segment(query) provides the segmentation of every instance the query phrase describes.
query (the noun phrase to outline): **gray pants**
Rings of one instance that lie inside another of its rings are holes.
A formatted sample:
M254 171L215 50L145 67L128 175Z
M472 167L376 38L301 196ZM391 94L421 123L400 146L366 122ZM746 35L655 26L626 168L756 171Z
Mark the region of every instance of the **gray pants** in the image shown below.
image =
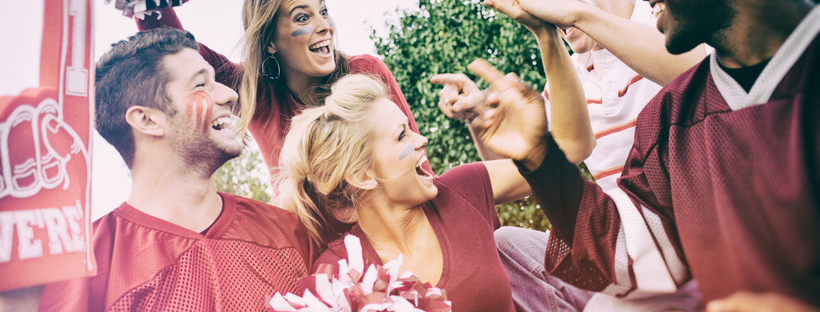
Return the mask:
M635 300L628 300L577 288L547 273L543 266L549 233L527 229L512 227L502 227L495 231L495 238L499 254L511 281L513 299L518 311L571 311L576 312L585 311L696 311L702 309L701 298L697 281L693 280L679 288L678 292L670 294L662 294L652 297Z

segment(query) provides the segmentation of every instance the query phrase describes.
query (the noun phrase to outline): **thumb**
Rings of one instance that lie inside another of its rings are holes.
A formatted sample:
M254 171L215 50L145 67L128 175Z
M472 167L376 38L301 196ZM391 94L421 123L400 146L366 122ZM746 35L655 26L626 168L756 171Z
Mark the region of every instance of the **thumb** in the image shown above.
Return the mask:
M488 1L485 1L485 5L491 8L511 17L514 16L513 11L512 13L513 7L502 1L498 1L498 2L490 0L486 0Z

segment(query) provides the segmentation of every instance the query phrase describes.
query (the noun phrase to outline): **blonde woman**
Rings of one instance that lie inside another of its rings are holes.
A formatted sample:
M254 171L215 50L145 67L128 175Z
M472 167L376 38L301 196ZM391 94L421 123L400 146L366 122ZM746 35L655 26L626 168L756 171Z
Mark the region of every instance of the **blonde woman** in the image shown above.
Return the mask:
M358 222L348 234L361 238L365 263L383 264L403 254L403 268L419 276L421 280L443 288L456 311L514 311L509 281L494 244L493 231L501 225L494 205L526 196L531 190L510 159L461 165L437 177L419 165L426 161L426 138L410 130L408 119L388 97L383 84L377 79L363 75L347 75L335 84L323 107L307 109L293 119L291 129L285 140L280 160L281 170L277 186L285 208L297 212L319 245L327 244L328 248L314 264L314 270L321 264L335 264L347 255L341 239L329 243L322 235L326 215L332 215L345 222Z
M348 56L334 48L335 26L323 0L244 0L243 23L245 31L243 62L239 64L233 63L223 56L200 43L200 53L214 67L217 81L232 87L240 94L241 104L238 113L242 120L238 128L239 135L249 130L260 147L266 165L275 174L282 142L288 130L291 118L308 106L321 105L332 83L348 73L366 73L375 76L387 86L387 96L407 117L411 131L418 133L418 129L405 99L389 69L378 58L367 55ZM155 14L137 22L140 30L166 26L183 29L173 9L169 7L162 10L161 19ZM429 165L425 161L424 167L429 170Z

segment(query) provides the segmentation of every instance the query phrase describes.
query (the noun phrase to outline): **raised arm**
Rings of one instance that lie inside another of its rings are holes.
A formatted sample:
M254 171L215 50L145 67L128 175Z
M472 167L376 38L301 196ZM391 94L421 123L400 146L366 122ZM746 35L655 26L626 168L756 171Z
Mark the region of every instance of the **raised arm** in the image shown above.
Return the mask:
M490 98L497 98L498 106L485 114L484 123L480 124L478 138L489 148L514 160L553 226L545 259L545 268L549 273L585 289L601 291L611 295L635 294L641 291L658 292L673 292L690 278L680 255L680 242L666 234L676 232L671 210L654 197L657 185L650 185L642 169L644 163L660 161L658 153L645 153L635 149L631 154L624 177L630 181L630 188L607 195L597 186L581 177L575 165L566 160L561 150L546 130L546 117L537 92L528 88L513 75L503 76L486 62L476 61L467 68L488 81L492 81ZM625 224L645 223L647 227L622 227L622 219Z
M552 122L550 130L553 138L571 163L577 164L585 160L592 152L596 144L596 139L591 127L584 91L577 73L557 28L553 25L537 18L527 12L514 0L498 0L487 3L493 8L509 16L526 27L534 34L539 45L545 71L548 81L548 90Z
M214 68L216 81L230 87L236 91L239 91L239 83L242 77L242 66L232 62L225 56L212 50L205 45L198 42L199 46L199 52L208 63ZM163 27L169 27L184 30L180 21L173 7L169 6L159 10L159 14L146 15L145 19L134 18L140 31Z
M689 52L678 55L669 54L666 50L664 36L655 28L634 22L622 17L616 16L594 6L575 0L518 0L523 9L539 19L552 23L559 27L574 27L582 31L600 44L639 74L663 86L685 71L703 60L706 54L705 49L702 45Z
M449 118L457 118L463 121L467 125L476 147L478 154L483 161L497 160L507 158L497 154L485 147L481 141L475 139L476 137L475 127L473 123L481 113L489 108L486 96L483 91L479 89L477 85L464 74L440 74L431 78L432 83L444 85L443 89L439 93L440 98L439 107L444 114Z

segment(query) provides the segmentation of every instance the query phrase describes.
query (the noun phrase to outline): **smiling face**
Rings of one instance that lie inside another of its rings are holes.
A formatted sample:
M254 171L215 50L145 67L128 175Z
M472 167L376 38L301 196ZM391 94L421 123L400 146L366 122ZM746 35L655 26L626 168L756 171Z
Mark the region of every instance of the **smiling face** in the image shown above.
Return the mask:
M273 41L268 49L269 54L274 52L284 73L288 77L306 76L311 77L324 77L330 74L335 68L335 52L332 39L335 31L335 26L327 11L324 1L316 0L286 0L281 4L277 13L276 30Z
M380 187L376 190L381 190L392 202L415 206L421 204L434 198L437 194L437 189L433 182L433 175L423 170L421 165L427 158L425 150L427 143L426 138L410 130L407 117L401 111L396 104L385 98L374 102L369 120L372 124L375 136L374 147L374 156L375 168L368 175L376 177Z
M700 44L705 42L714 46L725 31L732 23L736 13L732 5L733 0L668 0L664 1L650 0L650 4L656 12L660 11L657 21L657 29L665 35L667 51L673 54L681 54L691 50ZM663 11L659 10L659 6L663 6Z
M165 56L163 63L172 80L167 86L167 92L178 113L171 117L168 133L172 145L189 164L211 171L206 174L210 175L226 161L240 155L243 147L230 127L231 106L237 102L237 94L231 89L215 81L213 68L195 50L187 48L176 54Z

